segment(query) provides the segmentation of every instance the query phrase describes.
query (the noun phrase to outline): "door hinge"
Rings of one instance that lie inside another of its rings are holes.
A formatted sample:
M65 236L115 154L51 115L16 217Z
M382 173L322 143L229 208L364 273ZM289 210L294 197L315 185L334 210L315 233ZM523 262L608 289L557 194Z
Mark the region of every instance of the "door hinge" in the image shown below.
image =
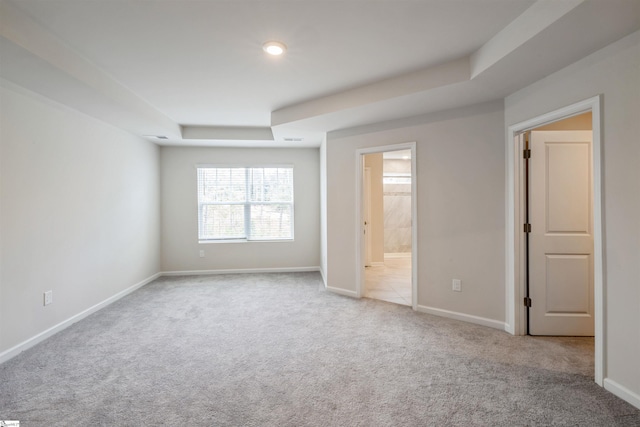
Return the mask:
M523 152L523 158L526 159L530 159L531 157L531 149L524 149Z
M532 303L531 305L531 298L527 297L525 297L524 300L524 306L527 307L531 307Z
M531 231L531 225L530 223L526 223L525 225L524 223L524 232L526 233L530 233Z

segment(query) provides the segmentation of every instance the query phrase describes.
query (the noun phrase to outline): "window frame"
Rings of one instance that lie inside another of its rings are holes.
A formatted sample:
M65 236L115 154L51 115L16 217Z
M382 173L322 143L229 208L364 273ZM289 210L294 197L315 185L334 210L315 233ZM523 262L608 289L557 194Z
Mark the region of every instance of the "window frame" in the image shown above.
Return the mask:
M197 231L198 243L202 244L215 243L272 243L293 242L295 237L295 168L293 164L258 164L254 165L240 164L196 164L196 193L197 215ZM245 201L205 202L200 202L200 188L199 169L217 169L244 169L245 177L248 178L251 169L258 169L275 168L290 169L292 177L291 188L291 201L287 202L255 201L251 201L249 196L250 190L249 180L245 179L245 190L246 194ZM211 205L226 206L244 206L244 237L216 238L209 239L201 237L202 217L202 207ZM282 238L251 238L251 206L264 206L265 205L290 205L291 218L290 231L290 237Z

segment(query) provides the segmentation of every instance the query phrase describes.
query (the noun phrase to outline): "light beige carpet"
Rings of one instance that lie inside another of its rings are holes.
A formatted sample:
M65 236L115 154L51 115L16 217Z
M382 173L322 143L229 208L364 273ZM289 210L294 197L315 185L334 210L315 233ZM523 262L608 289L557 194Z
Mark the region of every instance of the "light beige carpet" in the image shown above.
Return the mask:
M318 273L297 273L161 278L0 366L0 419L21 420L21 426L533 426L640 426L640 412L593 383L592 339L514 337L500 331L414 312L408 307L368 299L356 300L322 291Z

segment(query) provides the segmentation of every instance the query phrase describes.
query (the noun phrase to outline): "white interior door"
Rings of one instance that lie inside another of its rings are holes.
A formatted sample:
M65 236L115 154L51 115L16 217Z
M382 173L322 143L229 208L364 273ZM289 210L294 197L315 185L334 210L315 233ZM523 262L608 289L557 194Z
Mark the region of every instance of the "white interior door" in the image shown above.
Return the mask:
M530 164L529 213L531 228L529 239L529 290L531 301L529 316L529 333L536 335L593 336L594 332L593 198L591 146L592 131L532 131L530 144L531 152Z

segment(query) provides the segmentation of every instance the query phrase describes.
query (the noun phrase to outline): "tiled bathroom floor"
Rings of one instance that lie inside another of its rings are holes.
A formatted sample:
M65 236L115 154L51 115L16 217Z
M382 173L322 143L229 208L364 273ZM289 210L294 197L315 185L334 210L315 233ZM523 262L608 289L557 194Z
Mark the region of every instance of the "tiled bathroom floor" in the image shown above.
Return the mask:
M408 256L401 258L385 258L384 266L374 266L365 268L365 283L366 287L364 297L382 300L389 302L411 306L412 301L411 276L411 258Z

